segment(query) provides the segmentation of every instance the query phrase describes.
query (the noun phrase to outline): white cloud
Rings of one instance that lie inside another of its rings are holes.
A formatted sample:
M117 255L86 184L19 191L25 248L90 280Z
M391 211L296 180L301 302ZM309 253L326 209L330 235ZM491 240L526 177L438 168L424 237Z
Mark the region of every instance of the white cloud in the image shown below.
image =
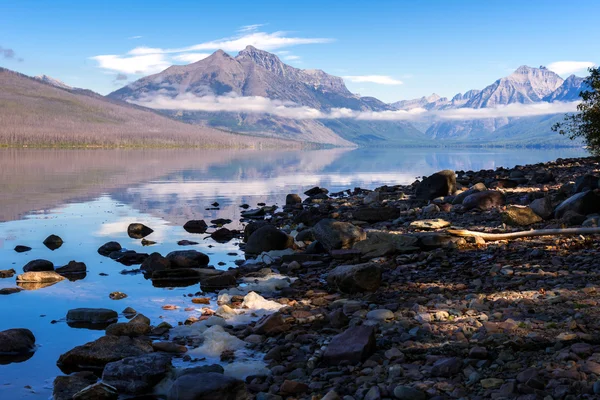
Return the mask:
M132 36L127 38L130 40L135 40L140 39L144 36Z
M208 53L185 53L177 55L171 57L175 60L187 63L191 63L196 62L210 56L210 54Z
M386 85L400 85L404 83L389 76L383 75L364 75L362 76L343 76L343 79L356 83L372 83Z
M257 30L261 27L267 25L265 24L253 24L249 25L241 26L238 30L238 32L244 32L242 33L248 32L252 32Z
M585 61L560 61L551 63L547 67L548 69L555 72L560 75L569 75L577 72L586 71L587 69L595 66L595 62Z
M558 114L571 113L577 111L577 105L579 102L554 102L552 103L544 102L528 104L520 104L516 103L503 106L499 106L492 108L481 108L477 109L469 108L462 108L437 111L431 113L436 116L443 119L458 120L469 120L476 119L520 117L536 116Z
M302 57L295 55L286 55L288 56L284 56L284 60L289 61L293 61L298 60Z
M467 120L506 117L521 117L560 114L575 112L578 102L570 102L566 103L558 102L552 103L514 104L492 108L483 108L479 109L467 108L428 111L422 108L416 108L409 110L377 111L358 111L345 108L334 108L328 111L322 111L305 106L300 106L292 102L271 99L258 96L240 96L234 93L221 96L196 96L190 93L185 93L173 98L161 94L143 97L133 102L139 105L157 109L215 112L232 112L266 114L293 119L346 119L388 121L397 121L418 120L425 117L444 120Z
M97 61L100 68L127 74L143 74L145 75L159 72L169 67L171 63L167 61L163 55L159 54L145 54L147 55L131 56L107 55L103 55L92 57L93 60Z
M219 49L229 52L237 52L243 50L246 46L251 45L262 50L271 51L298 45L328 43L334 40L329 38L309 38L289 36L286 32L280 31L270 33L257 31L261 24L244 26L239 30L240 34L236 36L201 43L186 47L166 49L141 46L132 49L125 55L100 55L90 58L98 62L98 67L116 72L132 74L149 74L159 72L171 65L183 62L194 62L204 58L205 52L215 51ZM296 60L299 58L289 58L288 60ZM288 54L288 57L296 57Z

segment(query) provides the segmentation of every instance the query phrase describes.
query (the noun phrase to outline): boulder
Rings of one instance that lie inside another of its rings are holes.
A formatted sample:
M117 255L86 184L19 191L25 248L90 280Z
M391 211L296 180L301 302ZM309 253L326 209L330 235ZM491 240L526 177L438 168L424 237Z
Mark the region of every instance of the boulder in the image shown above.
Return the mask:
M531 208L523 206L511 205L507 206L505 211L502 212L502 219L505 224L513 226L526 226L537 223L542 221L542 218L534 212Z
M300 196L296 194L288 194L286 197L286 206L291 207L302 203L302 200Z
M316 187L314 187L304 192L305 195L308 196L315 196L321 194L327 194L329 193L328 189L324 188Z
M416 192L416 198L427 200L432 200L438 197L442 197L454 194L456 191L456 176L453 170L444 170L435 173L432 175L424 179L418 186Z
M140 223L133 223L128 226L127 232L129 237L135 239L141 239L149 235L154 232L153 229L150 228Z
M285 323L285 322L282 316L278 311L274 313L260 319L256 324L254 328L254 332L258 334L262 334L268 336L273 336L283 332L287 332L290 328L289 324Z
M476 193L470 195L465 198L462 204L466 210L477 209L484 211L490 210L490 209L502 206L505 204L505 195L499 191L488 190Z
M554 181L555 179L553 173L544 169L539 169L534 172L534 173L530 181L530 183L535 184L546 184Z
M75 325L80 324L109 324L118 321L118 315L116 311L103 308L78 308L69 310L66 317L67 323Z
M244 229L244 242L247 242L252 234L257 230L262 227L269 225L268 221L261 220L259 221L255 221L248 223Z
M594 191L586 191L575 194L564 201L555 209L554 213L556 218L560 219L568 210L578 214L585 215L596 213L600 212L600 194Z
M13 277L16 272L14 269L10 269L8 270L0 270L0 278L9 278Z
M117 390L113 387L103 382L98 382L83 389L74 395L72 399L75 400L117 400L119 396Z
M8 288L1 288L0 291L0 295L8 295L18 293L22 291L24 289L16 287L15 287L12 287Z
M573 188L573 192L574 194L590 190L598 189L599 177L590 174L586 174L577 178L575 181L575 184Z
M20 253L26 252L31 250L32 248L27 246L21 245L16 245L14 249L15 252Z
M83 278L86 274L87 268L85 263L81 262L77 262L72 260L67 265L60 267L56 268L56 272L61 275L71 279L72 280L77 280L76 277Z
M129 357L137 357L153 351L150 341L126 336L114 336L110 335L101 337L96 340L74 348L59 357L57 364L60 369L66 373L73 371L84 370L102 370L106 364Z
M131 320L131 321L124 323L114 323L109 325L106 329L106 334L116 336L125 336L134 337L147 335L150 333L151 329L149 325Z
M26 272L17 276L15 280L19 283L53 283L61 281L66 279L66 278L53 271L43 271L39 272Z
M209 276L202 277L200 280L200 286L203 291L212 292L218 291L229 288L237 286L237 279L233 274L229 273L221 273L221 274Z
M97 382L98 378L93 372L87 371L82 371L66 376L57 376L54 381L53 386L53 400L72 400L74 395L85 388Z
M350 223L337 221L333 219L323 219L316 224L312 229L316 240L323 245L326 250L347 249L351 248L355 243L366 239L367 235L364 230Z
M329 365L336 365L344 361L354 365L364 361L373 354L376 348L375 333L373 326L360 325L351 327L347 329L343 332L333 337L323 355L323 361Z
M206 373L188 373L183 375L176 379L168 393L167 400L248 400L250 396L243 381L238 379L214 372Z
M26 272L31 272L50 271L54 271L54 267L53 263L47 260L40 259L36 259L29 262L23 267L23 271Z
M547 219L551 217L554 211L554 207L552 203L552 199L548 196L537 199L531 202L529 206L534 213L538 215L543 219Z
M169 253L166 257L170 262L172 268L199 268L207 266L209 262L209 257L205 254L195 250L183 250L179 251L174 251Z
M271 225L266 225L259 228L250 235L245 248L245 252L249 254L259 254L273 250L283 250L293 245L293 239L284 232Z
M108 257L111 253L121 251L122 247L121 246L118 242L112 241L106 243L99 248L98 249L97 251L100 255Z
M171 358L163 354L147 354L137 357L128 357L121 360L109 363L105 366L102 376L103 382L116 388L120 394L142 394L148 392L161 381L162 381L172 368Z
M0 331L0 354L5 355L18 355L32 353L35 349L35 337L30 330L22 328L15 329L9 329L4 331Z
M235 237L235 232L232 231L226 228L221 228L211 233L210 236L214 241L221 243L225 243L231 240Z
M373 263L363 263L365 264L347 265L342 265L337 267L330 271L327 277L328 284L342 292L347 293L352 293L374 291L378 289L381 283L382 270L380 265Z
M351 211L354 219L367 222L372 223L395 220L400 216L400 209L391 207L364 207Z
M138 253L134 251L127 251L119 253L121 254L114 260L126 266L141 264L148 258L148 253ZM115 253L110 253L113 254Z
M49 249L54 251L55 250L61 247L63 243L63 241L59 236L55 235L49 235L43 242L44 245Z
M371 231L367 233L367 239L354 244L353 249L359 251L366 258L373 258L380 257L395 253L410 253L420 250L417 246L418 239L414 236L410 235L397 234L383 231Z
M204 220L191 220L187 222L186 222L183 227L187 232L192 233L202 234L205 233L208 228L208 226Z
M162 271L171 268L171 262L167 258L162 256L160 253L154 252L147 257L141 265L140 268L144 273L151 274L156 271Z

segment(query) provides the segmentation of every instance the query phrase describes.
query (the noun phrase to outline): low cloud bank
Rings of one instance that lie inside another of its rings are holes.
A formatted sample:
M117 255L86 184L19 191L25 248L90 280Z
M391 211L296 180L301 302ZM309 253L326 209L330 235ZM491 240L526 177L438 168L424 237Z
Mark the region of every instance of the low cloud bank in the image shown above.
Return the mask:
M172 110L268 114L285 118L304 120L309 119L348 119L382 121L406 121L430 118L449 120L467 120L506 117L518 117L537 116L575 112L578 102L564 102L524 104L513 104L491 108L483 108L479 109L467 108L440 110L428 110L421 108L416 108L409 110L371 111L358 111L345 108L335 108L325 111L305 106L300 106L292 102L271 99L258 96L240 96L233 93L219 96L196 96L190 93L184 93L172 98L163 94L147 96L129 102L154 109Z

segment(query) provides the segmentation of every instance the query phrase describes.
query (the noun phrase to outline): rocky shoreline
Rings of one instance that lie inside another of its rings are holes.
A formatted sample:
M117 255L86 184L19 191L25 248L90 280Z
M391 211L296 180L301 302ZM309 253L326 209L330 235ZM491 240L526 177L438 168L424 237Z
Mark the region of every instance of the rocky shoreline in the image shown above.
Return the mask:
M201 285L188 294L190 317L175 327L149 319L133 310L71 309L65 321L76 326L92 325L106 330L106 336L65 353L56 361L66 375L55 378L54 399L162 398L167 399L338 399L353 400L402 399L579 399L600 397L600 321L596 309L600 296L597 235L562 235L494 241L456 235L458 229L490 233L518 232L531 229L563 229L567 227L597 227L600 219L600 159L581 158L503 169L476 171L442 171L407 186L383 186L372 191L358 188L334 194L317 187L306 192L304 199L297 194L288 194L284 208L264 205L243 212L245 231L228 230L228 221L190 221L184 228L190 233L209 236L218 244L239 239L248 260L224 272L209 266L209 256L195 250L180 250L164 255L124 251L116 241L105 244L97 252L133 268L159 287ZM32 260L20 275L13 270L0 271L1 278L16 277L17 287L0 294L18 295L18 291L85 277L86 264L74 262L60 268L45 260ZM0 354L23 358L35 350L33 333L21 328L0 332ZM143 240L153 230L140 224L131 224L128 236ZM44 242L49 248L63 245L55 235Z

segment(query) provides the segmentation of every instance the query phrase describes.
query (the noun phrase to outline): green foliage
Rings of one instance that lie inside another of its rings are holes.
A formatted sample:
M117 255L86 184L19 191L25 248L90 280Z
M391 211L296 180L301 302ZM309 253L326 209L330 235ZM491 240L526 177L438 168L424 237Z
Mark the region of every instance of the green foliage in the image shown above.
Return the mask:
M570 139L582 138L585 142L591 152L596 155L600 155L600 67L589 69L590 75L586 78L585 83L588 88L580 93L582 101L577 107L578 113L571 115L566 115L563 122L555 124L552 129L559 132L560 134L569 135Z

